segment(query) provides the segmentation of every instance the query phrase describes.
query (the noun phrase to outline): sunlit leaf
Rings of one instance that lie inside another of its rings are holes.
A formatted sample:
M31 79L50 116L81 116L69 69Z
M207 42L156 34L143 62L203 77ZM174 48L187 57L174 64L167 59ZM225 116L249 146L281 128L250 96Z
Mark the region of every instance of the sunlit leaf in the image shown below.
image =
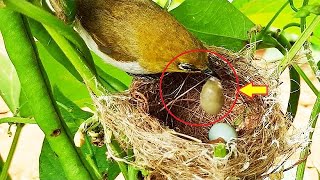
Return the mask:
M67 178L64 173L63 169L58 157L51 148L49 144L46 140L44 140L39 160L40 161L39 164L40 165L39 169L39 173L40 179L52 180L63 179L67 179Z
M248 32L254 25L251 21L231 4L226 0L201 0L203 1L195 0L187 0L180 5L180 6L170 12L177 18L177 20L180 22L192 33L197 37L208 45L212 45L224 47L228 49L235 50L240 50L245 45L248 38Z
M19 103L20 91L21 89L19 79L15 69L9 58L0 54L0 95L3 99L11 111L14 112L19 108Z
M81 106L87 106L92 103L92 102L87 89L85 85L77 80L74 76L70 74L68 70L64 69L66 68L53 59L43 46L39 43L37 43L40 58L42 61L45 70L48 75L48 77L50 81L51 86L57 86L62 92L64 94L78 105Z

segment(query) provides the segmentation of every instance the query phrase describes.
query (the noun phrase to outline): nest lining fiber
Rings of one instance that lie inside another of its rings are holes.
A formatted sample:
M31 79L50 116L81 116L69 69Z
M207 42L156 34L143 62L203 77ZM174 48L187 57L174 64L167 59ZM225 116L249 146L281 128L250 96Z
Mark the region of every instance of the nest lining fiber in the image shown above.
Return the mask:
M257 97L252 100L240 95L234 109L222 122L228 123L238 131L238 138L227 143L228 153L225 158L213 157L213 150L216 145L208 142L208 127L192 127L177 121L171 117L163 107L159 97L159 79L135 79L130 88L127 92L96 97L96 103L100 120L106 131L110 131L123 149L128 150L132 148L134 155L134 161L130 161L131 157L120 158L109 147L108 154L116 160L125 162L150 171L148 178L157 179L260 179L267 173L280 167L275 164L280 164L301 146L300 141L291 142L291 138L297 138L298 134L294 136L288 136L287 131L291 125L290 120L283 115L277 102L275 96L278 84L276 80L264 77L259 74L260 69L252 65L252 58L245 58L237 54L233 54L223 49L213 49L218 53L224 55L232 64L236 70L239 77L240 87L252 81L258 84L269 84L269 97ZM211 75L201 74L171 73L165 76L163 82L163 96L169 108L176 116L193 123L207 123L218 118L228 111L235 98L236 87L235 78L231 70L226 63L210 53L207 57L212 61L211 65L220 80L224 90L225 104L220 114L216 116L207 115L199 106L199 96L202 86Z

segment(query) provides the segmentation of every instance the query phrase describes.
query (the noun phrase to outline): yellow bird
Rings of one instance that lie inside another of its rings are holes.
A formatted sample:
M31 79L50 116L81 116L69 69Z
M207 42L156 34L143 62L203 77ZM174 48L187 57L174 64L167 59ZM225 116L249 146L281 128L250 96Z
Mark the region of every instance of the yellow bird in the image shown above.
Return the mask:
M76 28L89 47L105 61L127 72L134 74L152 74L161 73L171 59L185 51L193 49L205 49L202 43L197 39L173 17L159 6L150 0L78 0L78 7ZM207 53L199 52L185 55L179 58L169 66L167 72L188 72L206 70L208 62Z

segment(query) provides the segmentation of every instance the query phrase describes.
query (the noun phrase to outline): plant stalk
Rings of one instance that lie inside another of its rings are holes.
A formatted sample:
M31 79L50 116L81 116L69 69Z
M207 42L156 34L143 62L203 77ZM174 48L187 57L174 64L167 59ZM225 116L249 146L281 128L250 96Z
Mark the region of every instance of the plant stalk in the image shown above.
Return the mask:
M320 93L318 93L317 99L314 105L311 115L309 123L312 129L312 130L309 134L309 141L307 145L300 154L300 159L305 159L310 153L310 149L314 132L314 130L316 126L320 111ZM296 180L303 180L306 165L306 161L305 161L298 165L296 176Z
M0 120L0 124L5 123L16 123L31 124L36 124L36 122L33 118L29 118L15 117L8 117L4 118L1 118Z
M3 167L1 171L0 179L2 180L6 180L8 177L8 171L11 164L14 153L16 149L17 145L21 132L22 128L23 128L24 124L17 124L17 127L13 140L9 153Z
M95 75L87 66L84 62L83 57L77 53L77 52L74 48L65 38L52 28L48 26L44 26L53 39L58 45L68 58L72 64L81 76L84 81L90 92L92 92L96 95L99 96L103 95L103 90L99 88L103 87L102 86L98 81L98 80Z

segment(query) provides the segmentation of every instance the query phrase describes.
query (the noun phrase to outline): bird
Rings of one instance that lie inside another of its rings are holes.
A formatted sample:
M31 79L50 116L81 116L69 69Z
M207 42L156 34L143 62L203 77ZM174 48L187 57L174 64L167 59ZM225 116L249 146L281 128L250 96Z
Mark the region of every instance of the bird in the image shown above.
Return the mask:
M75 28L91 50L99 56L106 62L115 66L122 70L132 74L154 74L161 73L172 58L186 51L196 49L205 49L204 44L194 36L169 13L151 0L78 0L77 3L77 20L75 24ZM168 67L167 72L200 72L208 69L208 57L206 52L198 52L184 55L180 57Z

